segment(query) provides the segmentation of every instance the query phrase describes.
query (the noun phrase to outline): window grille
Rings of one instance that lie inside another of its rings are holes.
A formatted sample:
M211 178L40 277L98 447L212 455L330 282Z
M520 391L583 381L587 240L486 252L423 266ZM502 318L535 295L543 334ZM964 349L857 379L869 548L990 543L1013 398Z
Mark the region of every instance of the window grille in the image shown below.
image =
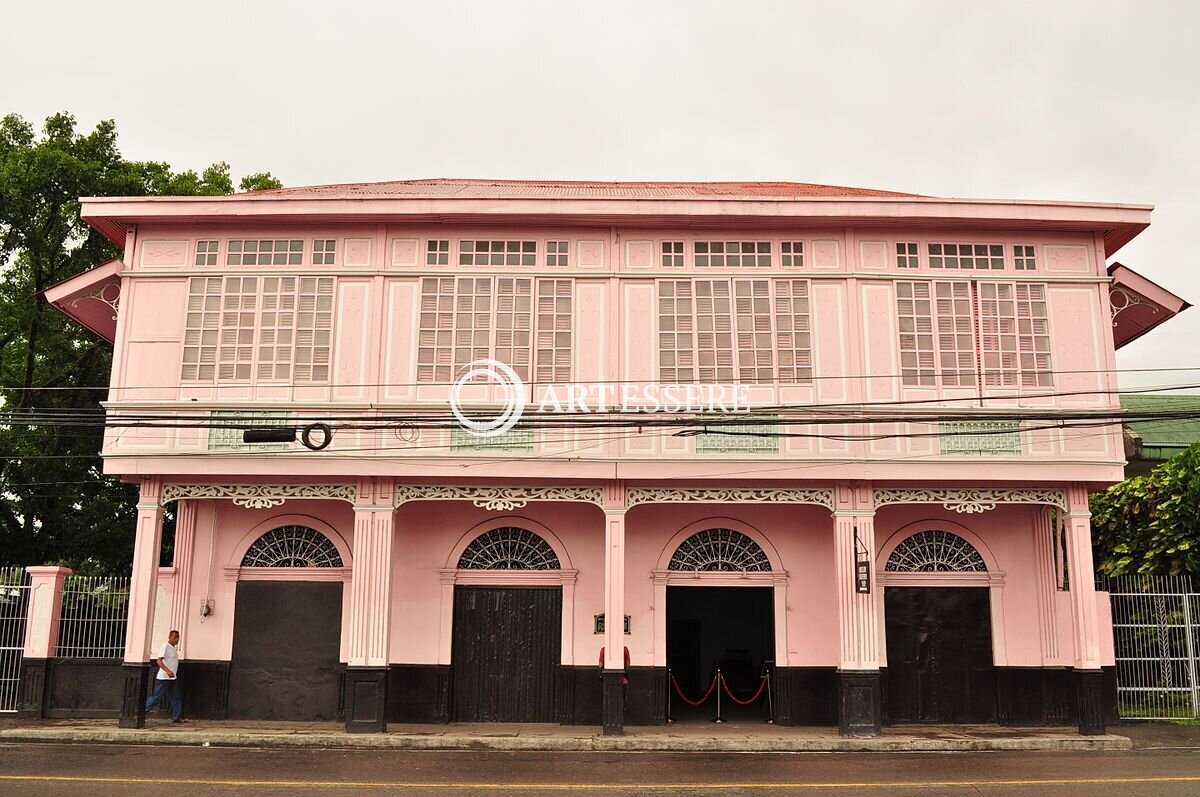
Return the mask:
M1017 455L1021 453L1021 443L1018 423L990 421L969 421L965 422L943 422L939 423L940 437L940 449L942 454L1007 455Z
M1036 247L1031 245L1013 245L1015 271L1032 271L1036 270Z
M285 427L291 425L290 415L286 412L262 411L213 411L210 416L208 451L262 451L287 450L295 446L291 443L284 442L270 443L245 443L243 439L244 429L255 428Z
M943 530L930 529L918 532L903 540L892 552L885 567L888 572L987 572L987 566L976 548L960 536Z
M738 420L736 424L724 424L707 427L704 433L695 436L697 454L740 454L779 453L779 421L777 416L757 416L739 415L737 416L724 416L722 420ZM698 418L697 423L702 425L705 418Z
M782 263L782 267L794 267L799 268L804 266L804 243L801 241L785 241L781 243Z
M684 243L681 241L664 241L662 244L662 266L670 268L684 267Z
M934 243L930 243L928 247L929 267L938 269L985 270L989 269L1000 270L1004 268L1003 246L998 244Z
M494 266L536 266L536 241L507 241L465 240L459 242L459 265Z
M919 267L918 243L913 242L898 242L896 245L896 262L897 268L906 269L914 269Z
M218 242L214 240L203 240L197 242L195 259L194 262L196 266L213 266L217 265L218 251Z
M301 265L303 261L304 240L233 240L228 243L227 256L227 265Z
M320 239L314 241L313 250L313 265L333 265L335 261L336 245L336 241L328 239Z
M772 266L771 241L695 241L694 246L695 266L699 268L710 267L768 267Z
M516 527L501 527L485 532L473 540L464 551L458 563L458 569L487 570L560 570L561 566L558 557L545 539L531 531Z
M546 265L550 267L568 267L569 241L547 241Z
M427 265L448 265L449 257L449 240L431 240L427 240Z
M243 558L241 566L247 568L342 568L343 563L337 548L329 538L317 530L302 525L286 525L267 532L258 538L250 547Z
M772 570L770 562L762 548L748 536L738 531L725 528L713 528L698 532L684 540L675 551L668 565L668 570L679 571L761 572Z
M532 453L534 449L534 432L532 428L518 425L505 433L489 437L480 437L456 425L451 427L450 446L452 452L493 452ZM481 417L480 421L490 419Z

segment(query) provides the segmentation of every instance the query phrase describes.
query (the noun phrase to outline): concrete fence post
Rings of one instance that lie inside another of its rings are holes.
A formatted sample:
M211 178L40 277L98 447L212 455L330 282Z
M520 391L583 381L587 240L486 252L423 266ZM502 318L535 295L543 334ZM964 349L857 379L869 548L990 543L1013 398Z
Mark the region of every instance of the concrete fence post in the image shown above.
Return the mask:
M56 653L65 578L73 573L70 568L53 566L30 566L25 569L31 579L22 662L18 716L25 718L43 718L47 709L49 682L48 675L49 661Z

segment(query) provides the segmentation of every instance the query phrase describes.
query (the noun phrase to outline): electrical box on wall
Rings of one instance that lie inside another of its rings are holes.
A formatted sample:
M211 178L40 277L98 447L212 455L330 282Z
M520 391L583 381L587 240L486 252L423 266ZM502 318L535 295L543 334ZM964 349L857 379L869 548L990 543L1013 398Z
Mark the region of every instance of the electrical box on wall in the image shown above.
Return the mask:
M200 617L207 617L213 615L213 601L210 599L202 599L200 603Z

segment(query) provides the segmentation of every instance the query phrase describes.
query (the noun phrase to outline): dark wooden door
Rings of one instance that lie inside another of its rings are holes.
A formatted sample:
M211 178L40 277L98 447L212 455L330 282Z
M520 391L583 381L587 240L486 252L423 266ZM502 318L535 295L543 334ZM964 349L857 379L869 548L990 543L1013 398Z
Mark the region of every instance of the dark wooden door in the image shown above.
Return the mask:
M242 581L237 584L232 655L229 678L228 715L230 719L251 719L307 721L336 719L341 674L340 647L343 585L339 582Z
M996 693L991 634L989 591L985 588L918 588L887 588L885 595L887 654L887 720L892 721L967 723L996 721Z
M561 628L562 592L560 587L537 588L457 587L455 593L452 655L453 717L458 722L555 722L555 689L561 656Z

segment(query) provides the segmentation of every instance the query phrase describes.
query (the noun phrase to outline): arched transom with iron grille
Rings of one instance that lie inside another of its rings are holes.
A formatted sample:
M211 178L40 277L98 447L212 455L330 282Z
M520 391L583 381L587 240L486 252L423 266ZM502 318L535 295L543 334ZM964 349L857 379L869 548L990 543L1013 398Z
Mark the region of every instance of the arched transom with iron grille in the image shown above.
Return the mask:
M731 572L754 571L770 571L772 567L763 549L753 540L743 533L728 528L712 528L695 533L679 544L668 565L668 569L678 571L718 571Z
M258 538L247 551L242 561L241 567L264 567L281 568L285 567L332 568L342 568L343 563L337 548L329 538L317 530L301 525L285 525L267 532Z
M485 532L471 542L463 552L458 563L458 569L489 570L555 570L562 569L559 560L552 548L541 536L529 530L517 527L501 527Z
M987 566L977 549L962 537L947 531L934 529L917 532L903 540L892 552L885 567L885 571L900 572L987 572Z

